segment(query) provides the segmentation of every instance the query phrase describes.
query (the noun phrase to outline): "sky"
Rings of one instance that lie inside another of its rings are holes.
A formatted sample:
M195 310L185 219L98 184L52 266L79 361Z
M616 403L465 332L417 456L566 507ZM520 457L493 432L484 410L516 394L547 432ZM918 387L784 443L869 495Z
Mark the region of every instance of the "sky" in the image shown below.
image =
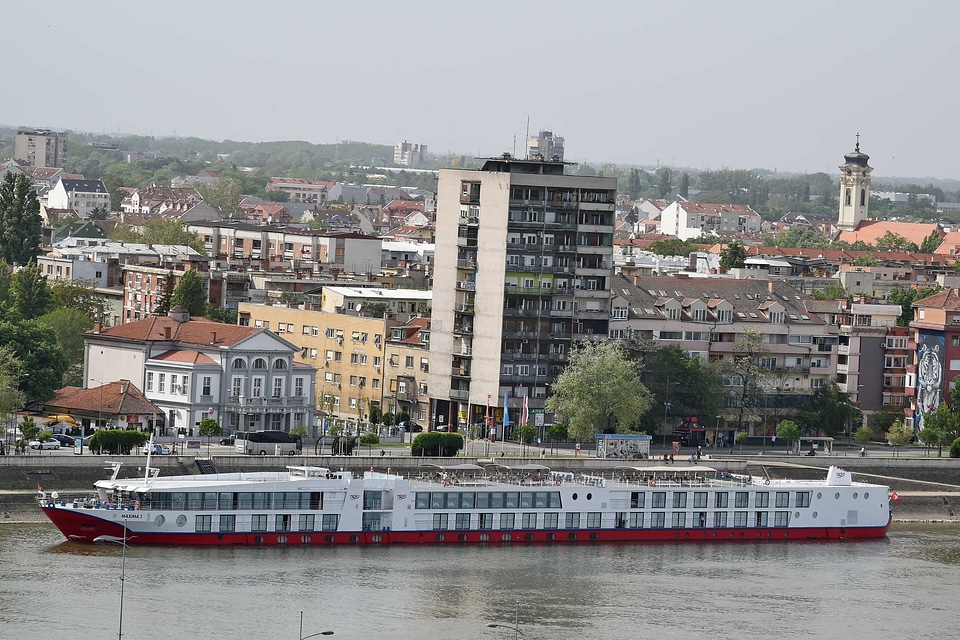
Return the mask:
M301 140L317 143L353 140L392 145L404 140L427 145L430 152L492 157L506 151L523 155L526 130L549 129L565 138L568 161L717 170L723 168L836 173L857 134L876 176L960 179L959 85L955 77L960 1L884 0L573 1L290 1L252 2L88 0L81 2L7 0L2 7L7 58L0 86L0 124L84 131L256 141Z

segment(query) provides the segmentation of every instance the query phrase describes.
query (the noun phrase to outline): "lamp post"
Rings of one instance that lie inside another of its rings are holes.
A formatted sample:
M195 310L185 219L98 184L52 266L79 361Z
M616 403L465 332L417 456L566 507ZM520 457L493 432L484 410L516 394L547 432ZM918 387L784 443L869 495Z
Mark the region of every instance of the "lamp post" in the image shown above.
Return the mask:
M518 640L521 635L524 635L519 626L519 613L520 603L518 599L516 602L515 625L511 626L506 624L492 623L487 624L487 627L492 628L503 628L515 631L515 640Z
M299 640L305 640L308 638L310 638L323 635L324 636L334 635L334 632L330 630L323 631L303 636L303 612L301 609L300 614Z

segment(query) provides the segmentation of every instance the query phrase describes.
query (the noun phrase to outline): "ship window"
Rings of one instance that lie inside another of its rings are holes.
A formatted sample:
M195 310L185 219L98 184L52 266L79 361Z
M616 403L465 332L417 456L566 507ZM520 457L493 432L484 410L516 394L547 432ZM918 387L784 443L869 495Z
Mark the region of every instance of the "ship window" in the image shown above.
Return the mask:
M219 520L219 532L223 533L228 532L234 532L236 523L236 516L231 514L232 515L221 515Z
M267 531L267 514L258 514L251 517L251 531Z
M789 507L789 492L776 492L775 499L775 508L785 508Z
M559 526L559 513L555 512L549 512L544 514L543 529L557 529Z
M672 528L680 528L685 527L686 523L686 512L674 512L672 515Z
M203 494L198 492L192 492L187 494L187 510L198 510L202 509L203 499Z
M789 524L789 518L790 514L789 511L776 511L775 514L775 518L774 527L787 527Z
M769 492L757 492L755 506L758 508L769 508Z
M431 494L428 492L417 492L415 496L415 509L426 509L430 508L430 500Z
M515 514L511 513L502 513L500 519L500 529L504 530L513 529L515 525Z
M736 492L735 497L735 508L743 508L748 506L749 494L748 492Z
M665 528L665 512L655 512L651 514L651 521L650 526L651 528L660 529Z
M673 497L673 509L679 509L686 508L687 502L687 496L686 492L674 492Z
M479 516L479 529L492 529L494 520L494 513L480 513Z
M758 527L764 527L768 526L768 512L764 511L758 511L755 515L756 519L755 526Z
M446 530L448 527L448 513L434 513L433 516L433 530Z
M601 525L601 512L587 512L586 528L599 528Z
M219 493L218 507L216 507L220 510L234 510L234 501L235 493Z
M456 513L455 528L458 530L469 530L470 526L471 518L471 513Z
M641 512L632 512L629 516L629 528L643 528L644 520L644 514Z
M703 511L693 513L692 520L692 527L697 528L705 528L707 520L707 513Z
M747 512L742 511L734 512L734 527L743 527L747 526Z
M714 528L723 528L727 526L727 512L714 512Z
M290 531L291 527L291 523L292 517L290 514L277 514L275 518L275 531Z
M339 519L339 514L324 514L322 517L322 531L335 531L338 529Z
M715 495L715 508L724 509L728 507L728 492L717 492Z
M537 525L538 517L536 512L524 512L522 515L522 529L535 529Z
M643 509L645 505L645 492L633 492L631 495L631 502L630 509Z
M801 508L809 507L811 499L811 492L807 491L801 491L796 493L796 507Z
M299 520L298 527L299 531L315 531L315 514L299 514Z
M580 526L580 513L567 513L565 517L565 529L578 529Z
M666 492L653 492L652 497L652 508L665 508L666 504Z
M195 528L196 532L211 532L212 519L212 515L199 515L195 517Z

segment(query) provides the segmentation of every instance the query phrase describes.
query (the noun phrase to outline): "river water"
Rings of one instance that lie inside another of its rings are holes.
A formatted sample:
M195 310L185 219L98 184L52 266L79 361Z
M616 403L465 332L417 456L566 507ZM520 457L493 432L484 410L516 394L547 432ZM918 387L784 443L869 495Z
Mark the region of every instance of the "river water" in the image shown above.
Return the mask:
M121 563L124 567L123 636L125 640L183 638L258 640L298 639L301 610L304 636L330 629L343 639L383 638L419 640L512 638L513 630L486 628L488 622L513 626L518 599L524 639L690 638L837 638L845 640L915 639L957 637L956 612L960 583L960 529L950 525L895 525L886 540L836 543L665 544L481 547L443 546L376 548L174 548L128 547L124 560L121 547L67 543L52 525L0 525L0 637L21 640L77 640L118 638Z

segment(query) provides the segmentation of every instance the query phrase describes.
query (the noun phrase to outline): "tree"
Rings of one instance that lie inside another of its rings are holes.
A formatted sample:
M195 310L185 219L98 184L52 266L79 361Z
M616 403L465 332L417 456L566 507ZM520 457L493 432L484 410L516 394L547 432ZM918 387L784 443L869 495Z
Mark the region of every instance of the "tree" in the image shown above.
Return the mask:
M937 250L942 243L942 238L938 230L934 229L930 234L923 239L919 248L919 252L922 253L932 254Z
M720 252L719 263L721 268L726 269L743 268L747 255L743 243L739 241L734 241L723 248Z
M208 457L209 455L210 439L211 437L220 435L221 431L221 427L217 421L211 417L206 417L201 420L198 426L199 435L207 437L207 441Z
M820 299L831 300L839 300L847 298L847 292L839 282L831 280L824 288L822 292L815 292L815 297Z
M857 429L854 435L854 440L859 443L864 444L870 443L873 439L873 430L869 427L864 426Z
M830 382L818 388L800 407L797 412L797 419L803 428L811 432L824 433L829 436L836 437L847 432L847 428L857 411L851 406L849 394L840 390L836 383Z
M26 443L32 440L38 439L41 431L40 427L36 423L34 418L30 416L26 416L20 424L19 427L22 437L22 442Z
M185 307L191 316L203 316L207 309L207 302L200 274L197 270L192 269L184 272L176 286L171 297L170 303L172 307L179 306Z
M552 389L553 393L546 401L546 409L569 423L569 434L578 441L590 440L597 432L612 428L619 432L626 432L650 407L649 393L641 381L639 367L629 359L620 345L609 341L599 342L582 342L571 348L568 365L554 381Z
M912 430L904 426L902 420L899 420L891 426L890 430L885 433L885 438L889 444L895 448L895 456L899 447L906 445L913 439L914 435Z
M776 436L781 439L785 440L791 444L799 439L801 435L800 427L793 420L783 420L778 423L776 429Z
M907 327L913 319L913 313L912 304L916 301L921 300L934 294L939 291L939 287L926 287L914 289L907 289L894 287L888 295L888 302L891 304L897 304L901 306L902 312L897 321L897 326Z
M903 408L896 405L887 405L871 414L869 418L870 427L874 432L884 433L898 420L902 420L903 416Z
M684 172L681 176L681 180L680 185L678 189L678 194L684 198L688 198L689 196L690 177L688 173Z
M12 288L14 307L24 319L28 320L36 318L44 314L51 308L52 300L49 288L47 284L47 278L36 263L31 261L28 265L15 272Z
M908 240L904 237L887 230L881 237L877 239L876 246L877 250L884 251L918 251L916 245Z
M672 175L670 170L666 168L662 168L657 171L658 177L657 189L659 198L664 199L669 195L672 189Z
M529 424L523 424L514 431L514 435L523 445L528 446L535 442L537 435L537 427Z
M724 359L720 370L737 378L734 406L737 408L737 429L743 431L745 418L748 410L756 406L758 397L760 393L760 383L769 370L761 364L761 358L769 352L763 341L763 333L756 329L748 328L735 342L732 356Z
M57 345L65 357L67 366L62 386L79 386L82 382L82 377L84 358L84 343L83 334L93 328L93 321L81 310L70 307L58 307L53 311L42 316L37 320L40 324L51 329L55 333Z
M740 430L735 433L734 439L734 443L740 446L740 451L742 454L742 447L744 442L748 439L749 435L747 431Z
M173 271L171 269L164 278L160 298L154 310L153 315L160 317L168 315L171 307L171 301L173 297L175 286L175 279Z
M196 233L190 232L183 223L175 219L159 216L142 222L135 226L131 224L121 224L108 232L108 236L111 240L127 242L157 244L182 245L189 246L201 254L206 256L206 250L203 242Z
M302 425L294 425L290 430L290 435L296 438L305 439L307 436L307 430L306 426Z
M239 181L229 177L222 177L216 182L209 185L197 184L196 188L206 203L220 210L223 215L232 219L236 216L239 210L239 205L243 198L243 187Z
M670 403L672 414L698 418L702 425L719 415L723 405L723 380L711 362L706 364L697 356L691 355L677 345L660 348L660 343L651 341L647 343L633 343L625 346L633 349L633 357L642 364L642 381L652 396L659 402ZM650 434L657 432L658 422L663 416L651 411L640 418L640 428Z
M48 283L53 309L71 309L80 312L92 322L102 321L105 304L105 298L96 292L96 283L80 280L62 280L58 279Z
M0 184L0 258L9 264L24 265L35 259L40 253L42 219L40 215L40 204L30 178L25 174L6 171Z
M946 402L941 402L934 411L924 414L923 427L917 435L920 440L927 445L938 449L938 457L942 456L942 450L944 446L948 446L957 438L958 424L958 417Z
M631 200L635 200L640 197L642 186L639 169L634 168L630 170L628 181L628 187L627 192L628 196Z

